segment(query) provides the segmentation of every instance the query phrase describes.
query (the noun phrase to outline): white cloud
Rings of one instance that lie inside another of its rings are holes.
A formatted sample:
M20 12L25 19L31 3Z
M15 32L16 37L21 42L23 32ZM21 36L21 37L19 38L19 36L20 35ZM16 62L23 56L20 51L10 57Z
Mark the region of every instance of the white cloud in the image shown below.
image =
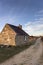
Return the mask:
M34 15L38 17L41 16L39 17L43 16L43 10L40 10Z
M10 23L14 22L15 18L15 17L6 16L1 18L0 17L0 22L4 22L5 23L10 22Z
M38 13L43 13L43 10L39 10L41 11L38 11Z
M23 29L29 34L32 35L43 35L43 18L39 18L41 19L38 19L32 22L32 21L26 23Z
M6 16L5 17L1 17L0 20L0 30L1 32L3 28L6 23L14 24L14 23L16 19L16 17Z

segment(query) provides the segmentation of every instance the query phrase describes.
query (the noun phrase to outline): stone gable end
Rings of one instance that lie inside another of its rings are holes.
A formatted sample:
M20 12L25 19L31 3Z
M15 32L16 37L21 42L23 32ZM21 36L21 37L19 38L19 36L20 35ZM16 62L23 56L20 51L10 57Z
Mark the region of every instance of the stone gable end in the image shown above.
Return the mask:
M9 45L15 45L15 41L14 43L15 40L16 32L11 29L9 25L6 24L2 31L0 35L0 44Z

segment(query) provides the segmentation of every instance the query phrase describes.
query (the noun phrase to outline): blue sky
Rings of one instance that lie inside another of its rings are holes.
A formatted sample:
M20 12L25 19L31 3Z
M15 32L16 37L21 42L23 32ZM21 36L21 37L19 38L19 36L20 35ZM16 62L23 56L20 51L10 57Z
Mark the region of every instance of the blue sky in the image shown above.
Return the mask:
M0 0L0 31L1 31L6 23L11 23L9 24L17 25L22 24L24 30L30 35L43 35L43 0Z

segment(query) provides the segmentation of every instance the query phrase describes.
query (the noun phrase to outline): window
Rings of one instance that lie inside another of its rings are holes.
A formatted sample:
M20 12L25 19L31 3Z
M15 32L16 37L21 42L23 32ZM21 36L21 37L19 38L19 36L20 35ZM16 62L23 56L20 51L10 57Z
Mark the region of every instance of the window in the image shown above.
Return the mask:
M26 41L26 36L24 36L24 40Z

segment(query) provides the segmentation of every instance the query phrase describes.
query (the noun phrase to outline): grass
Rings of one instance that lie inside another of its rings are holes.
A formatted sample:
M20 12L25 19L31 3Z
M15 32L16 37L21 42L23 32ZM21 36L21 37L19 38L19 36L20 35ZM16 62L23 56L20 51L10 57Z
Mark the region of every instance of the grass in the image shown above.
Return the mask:
M0 63L1 63L15 55L28 48L32 45L30 43L29 45L25 45L13 47L8 47L10 48L6 47L0 48Z
M21 46L13 47L6 48L8 47L0 48L0 63L4 62L6 60L14 55L15 55L24 50L25 49L26 49L30 46L25 46L27 45L23 46L19 47Z

